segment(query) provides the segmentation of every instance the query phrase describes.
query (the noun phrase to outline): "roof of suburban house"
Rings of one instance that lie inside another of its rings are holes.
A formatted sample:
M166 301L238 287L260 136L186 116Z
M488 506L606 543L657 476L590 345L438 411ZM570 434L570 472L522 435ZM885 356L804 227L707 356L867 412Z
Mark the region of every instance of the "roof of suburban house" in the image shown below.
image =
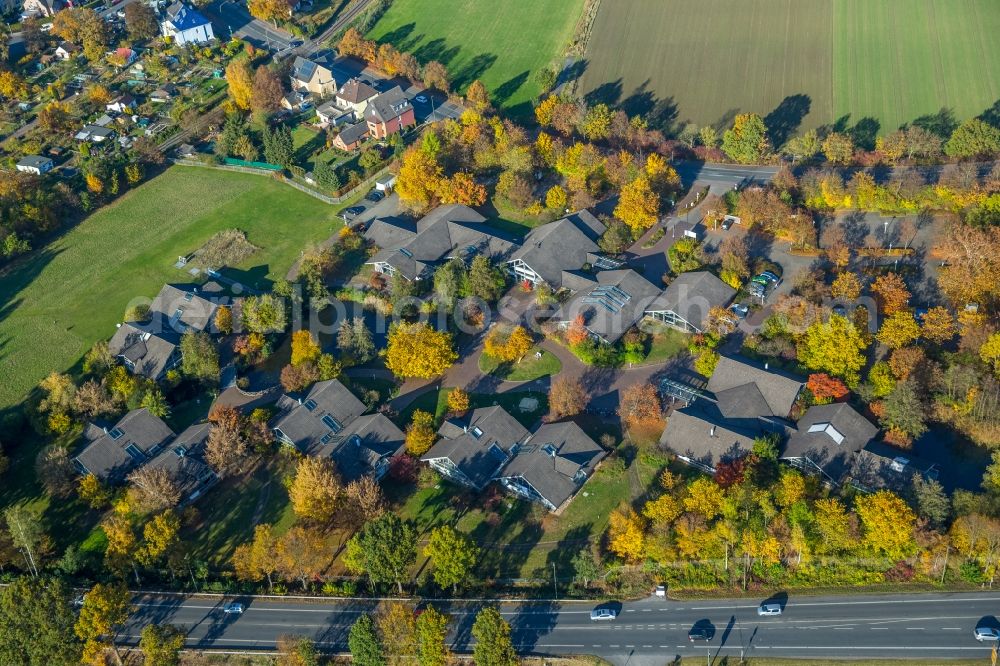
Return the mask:
M17 162L17 166L27 166L40 168L52 162L51 158L38 155L27 155Z
M754 440L759 431L753 427L757 421L738 421L725 418L716 405L710 400L699 399L692 404L672 412L668 419L659 442L690 462L712 469L720 462L741 457L751 452Z
M190 426L171 441L168 446L147 464L147 468L164 470L175 483L184 500L194 499L193 495L201 489L206 481L214 477L214 473L204 460L204 449L212 426L208 423L201 423Z
M520 477L551 504L557 508L573 496L593 472L596 466L607 454L577 423L569 422L543 424L527 442L519 446L517 452L501 472L500 477Z
M782 458L806 459L820 469L827 478L834 482L840 482L848 470L855 454L862 450L877 434L879 429L861 414L845 403L811 406L796 424L797 428L787 442Z
M154 322L125 322L120 325L108 344L110 353L117 357L123 357L132 365L134 373L153 379L158 379L167 368L172 356L180 343L180 334L172 329L165 328Z
M178 1L170 5L167 10L167 18L176 30L182 31L195 28L210 23L208 19L195 9L182 2Z
M365 237L383 249L368 261L388 263L408 279L418 278L427 266L452 256L468 257L479 253L492 258L507 256L516 247L516 241L499 230L486 224L483 216L467 206L454 204L437 207L414 225L406 222L385 220L376 220L366 232Z
M316 62L300 56L296 56L292 69L292 78L298 81L309 82L312 78L319 66Z
M589 260L588 256L600 252L597 241L605 230L605 226L592 214L586 210L581 210L558 220L532 229L525 237L523 243L510 257L510 261L521 260L551 286L558 288L562 286L563 271L573 271L581 269Z
M405 444L405 434L383 414L376 413L361 416L351 421L343 431L320 448L315 454L320 457L328 457L333 460L340 475L345 482L353 481L371 472L380 461L391 457L402 451Z
M369 129L367 123L361 122L344 127L340 132L338 136L345 145L349 146L362 139L368 135Z
M853 486L867 492L874 492L881 489L888 489L900 492L909 488L915 474L922 474L932 469L934 465L922 460L911 452L897 449L881 442L871 442L855 454L850 466L848 476Z
M526 441L530 434L518 421L499 405L474 410L467 418L447 420L438 432L442 437L421 459L425 461L440 458L448 458L476 487L481 488L494 478L495 473L507 460L514 445Z
M151 414L148 410L141 408L129 412L104 434L90 442L75 459L86 473L92 474L103 480L119 480L132 469L150 457L155 455L174 435L173 431L159 418Z
M222 286L215 282L208 282L202 285L188 284L168 284L163 287L153 301L150 307L155 319L158 315L165 326L183 331L189 328L199 332L213 327L215 315L219 307L231 305L231 299L225 292Z
M301 451L308 454L314 454L324 445L343 433L351 422L366 411L366 407L353 393L337 380L329 380L315 383L304 397L298 398L288 394L283 395L277 402L278 407L283 410L272 423L272 428L289 440Z
M710 309L714 307L725 307L732 299L737 291L711 273L704 271L684 272L673 280L660 296L648 309L652 311L671 311L677 314L696 327L701 328L703 323L707 319Z
M365 119L374 122L385 123L404 114L408 110L413 108L401 87L397 85L393 88L370 99L365 111Z
M337 93L336 97L350 104L357 104L378 95L378 91L366 83L356 78L353 78L344 83Z
M81 47L73 43L67 41L63 41L57 46L57 50L60 49L70 53L81 51Z
M787 418L803 385L801 380L780 371L773 370L742 357L721 356L715 370L709 380L706 388L718 397L727 392L719 401L724 409L732 410L732 416L747 416L746 410L755 405L758 409L762 406L757 397L758 392L769 410L755 415L760 416Z
M588 330L609 343L614 343L630 328L642 319L650 302L659 295L660 289L631 269L621 269L600 272L596 274L597 285L587 291L581 290L554 315L558 321L571 321L581 314Z

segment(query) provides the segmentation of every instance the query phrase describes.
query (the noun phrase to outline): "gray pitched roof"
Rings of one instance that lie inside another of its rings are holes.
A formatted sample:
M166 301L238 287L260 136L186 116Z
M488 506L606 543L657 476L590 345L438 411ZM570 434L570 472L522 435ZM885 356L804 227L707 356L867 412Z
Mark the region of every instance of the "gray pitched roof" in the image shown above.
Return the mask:
M204 460L204 451L211 427L208 422L190 426L166 445L165 449L147 464L148 468L164 470L170 476L181 492L182 504L195 500L209 487L215 483L217 477Z
M74 460L82 472L92 474L105 481L117 481L122 479L127 473L153 456L175 436L172 430L159 418L151 414L144 408L129 412L104 434L90 442Z
M366 232L365 236L382 250L370 259L368 263L383 262L389 264L409 280L419 278L431 266L456 256L466 258L479 253L490 258L506 257L516 246L515 240L485 223L485 218L470 207L458 204L451 204L435 208L415 224L399 220L376 219Z
M853 456L867 445L878 434L878 428L846 403L835 403L810 407L798 422L796 431L789 439L781 458L805 460L821 470L825 477L835 483L840 482L849 468Z
M52 163L52 159L41 155L29 155L24 157L17 162L17 166L23 166L34 167L40 169Z
M589 260L588 256L600 252L597 241L607 228L592 214L586 210L581 210L557 221L534 228L525 237L522 245L510 255L509 261L521 260L551 286L557 288L562 286L563 271L575 271L581 269Z
M367 136L369 131L367 123L362 122L350 125L348 125L342 129L338 136L344 144L349 146Z
M362 102L378 95L378 91L366 83L356 78L353 78L344 83L339 90L336 97L350 104L356 104Z
M881 489L888 489L898 492L905 492L912 483L914 475L927 472L935 466L923 460L908 451L902 451L880 442L871 442L855 454L848 473L851 484L866 492L874 492Z
M691 405L673 411L668 418L666 427L660 438L660 443L668 447L687 462L713 471L719 462L738 458L752 452L754 439L759 433L756 421L736 421L725 418L714 403L709 400L698 400Z
M180 342L180 334L169 328L164 329L158 322L141 323L137 322L127 322L120 325L109 342L109 350L113 356L120 357L133 373L153 379L158 380L174 361Z
M723 392L739 388L740 390L724 397L727 408L746 410L750 404L760 404L753 393L759 392L770 411L757 415L787 418L796 399L803 385L802 381L782 372L770 369L745 358L739 357L721 356L719 361L707 385L707 389L718 396Z
M316 383L303 398L298 398L287 394L282 396L277 404L283 411L272 422L272 427L278 437L306 454L314 454L325 445L344 433L351 422L366 411L366 406L336 379Z
M729 304L737 291L711 273L704 271L684 272L670 283L658 299L649 306L648 311L669 311L675 313L700 330L712 307L723 307Z
M533 434L526 444L519 446L517 452L499 475L500 479L519 479L528 484L551 506L557 508L569 500L591 475L599 462L608 454L585 433L578 424L570 422L544 424Z
M365 111L365 119L373 122L384 123L402 115L412 107L402 88L398 85L393 88L370 99Z
M227 306L231 304L230 296L224 294L221 285L213 281L200 286L191 284L166 284L154 299L150 307L155 320L159 315L164 325L182 332L188 329L203 331L212 328L216 312L220 306Z
M300 56L296 56L292 68L292 78L298 81L308 83L312 78L318 68L318 64L306 58Z
M630 268L608 271L602 271L596 274L597 285L588 290L578 292L574 298L564 305L556 316L557 321L572 321L579 315L583 315L587 330L609 343L614 343L630 328L644 317L647 307L660 293L660 289Z
M345 482L350 482L370 473L380 476L390 458L403 450L405 442L405 434L382 413L374 413L356 418L336 437L324 445L316 452L316 456L332 458L339 473Z
M516 419L500 406L475 409L466 419L448 421L438 432L443 437L420 459L426 461L442 458L450 460L476 488L480 489L492 480L497 472L506 462L514 445L526 441L530 433Z

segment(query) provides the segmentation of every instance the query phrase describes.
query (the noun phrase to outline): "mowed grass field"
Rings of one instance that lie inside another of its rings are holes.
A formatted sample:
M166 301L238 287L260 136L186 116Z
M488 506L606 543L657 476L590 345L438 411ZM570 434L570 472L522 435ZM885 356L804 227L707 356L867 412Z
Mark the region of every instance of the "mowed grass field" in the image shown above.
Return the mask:
M551 64L559 65L559 56L572 38L575 26L582 12L583 0L396 0L367 36L412 53L422 63L437 59L446 66L452 77L452 87L461 91L476 78L480 79L491 93L495 103L515 115L530 113L527 103L540 92L534 73Z
M189 281L191 277L173 266L179 255L188 255L221 229L240 228L260 249L234 277L252 281L283 277L306 244L326 238L339 227L335 214L338 209L264 177L201 168L176 166L99 210L48 247L25 258L0 275L0 413L16 405L48 372L69 370L95 341L111 337L131 298L155 296L164 283Z
M1000 99L1000 4L994 0L692 0L617 0L602 3L588 47L580 89L592 98L623 103L637 111L655 113L668 122L728 125L738 111L771 115L775 123L804 129L841 121L849 128L863 118L875 118L883 132L946 107L960 120L980 114Z

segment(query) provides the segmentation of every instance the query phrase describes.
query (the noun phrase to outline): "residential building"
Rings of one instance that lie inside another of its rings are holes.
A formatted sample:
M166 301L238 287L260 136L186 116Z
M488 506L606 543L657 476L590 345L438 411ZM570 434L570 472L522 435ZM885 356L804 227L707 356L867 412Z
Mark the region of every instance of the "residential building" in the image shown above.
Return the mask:
M138 107L138 101L136 97L129 93L125 93L106 105L106 111L121 114L133 114Z
M339 149L346 152L352 151L358 149L367 138L369 129L367 123L361 122L356 124L345 126L333 140L333 145Z
M291 87L293 91L309 93L324 98L334 95L337 89L336 81L326 59L308 59L297 55L292 65L291 80Z
M540 503L550 511L560 512L593 473L599 463L607 454L581 427L572 421L567 422L544 424L535 431L525 443L517 446L513 456L497 475L500 483L511 492L526 499Z
M125 47L120 47L108 53L109 57L114 58L121 68L133 64L138 57L138 53L133 49Z
M157 381L163 379L168 371L176 367L181 362L180 347L181 334L170 328L164 329L159 323L125 322L120 325L108 344L110 353L121 361L130 372Z
M74 139L80 141L86 141L94 143L101 143L107 140L112 140L116 135L115 131L108 127L102 126L98 124L89 124L84 126L74 135Z
M159 104L162 103L167 103L177 96L178 90L174 84L168 82L152 92L149 97L150 102Z
M30 155L23 158L17 162L16 167L17 171L41 175L50 171L54 168L54 161L50 158L38 155Z
M353 118L352 114L339 108L336 104L334 100L329 100L317 106L316 111L317 117L319 124L325 127L334 127L351 122ZM363 123L365 130L367 134L367 126Z
M80 55L81 51L81 47L66 41L62 41L57 47L54 54L61 60L69 60Z
M168 284L163 287L150 305L151 316L164 328L169 328L181 333L191 330L215 332L215 317L220 307L232 307L232 300L225 292L224 288L218 282L210 281L202 285L186 284Z
M376 139L382 139L416 124L414 108L400 86L395 87L370 99L364 113L364 118L368 125L370 135Z
M727 418L748 416L787 419L804 385L801 379L779 370L771 369L767 362L759 363L743 357L722 355L706 387L719 401Z
M189 427L167 444L162 451L146 464L147 468L160 470L166 473L181 495L180 506L184 506L196 500L218 481L218 477L205 461L204 456L205 448L211 428L210 423L200 423Z
M286 445L294 447L305 454L331 458L343 480L350 482L367 474L379 479L387 470L391 457L401 452L405 442L405 435L383 414L364 414L367 408L353 393L337 380L317 382L304 396L284 395L279 399L277 405L281 411L272 421L272 429L277 439Z
M737 291L711 273L704 271L684 272L670 283L670 284L655 301L648 306L647 311L648 316L667 325L686 333L701 333L712 308L728 306Z
M544 283L554 290L560 289L568 273L579 271L588 265L601 269L611 269L620 267L619 262L613 262L601 256L597 241L606 230L605 225L587 210L581 210L557 221L533 228L524 239L523 243L512 253L507 262L507 269L519 282L527 281L536 286Z
M811 406L799 420L795 431L788 440L781 458L808 473L820 475L826 483L840 484L850 470L854 457L871 442L879 432L878 428L846 403Z
M62 0L24 0L22 6L23 16L44 17L50 18L68 5Z
M345 112L353 114L354 120L362 120L370 100L378 95L378 91L374 88L361 80L354 78L344 83L337 92L334 101L337 108Z
M214 31L211 22L197 10L182 2L176 1L167 8L165 18L160 25L163 36L171 38L177 45L202 44L215 39Z
M527 441L530 436L529 431L500 406L474 409L467 417L446 420L438 432L441 438L421 459L447 478L476 490L481 490L495 478L516 452L515 447Z
M467 206L454 204L438 207L415 223L397 218L379 218L374 220L366 231L364 236L381 249L367 263L373 265L376 271L390 275L399 275L410 281L428 278L437 266L453 258L469 261L476 255L482 255L494 261L501 261L517 247L516 240L484 222L486 218Z
M599 271L588 280L579 275L577 287L581 287L573 298L562 306L553 318L563 327L569 327L577 318L582 317L584 325L594 339L612 345L644 317L648 306L660 295L661 289L631 269Z
M846 480L854 487L869 494L885 488L901 494L911 490L915 474L928 479L937 479L940 471L936 465L923 460L911 451L901 451L882 442L873 441L855 453Z
M129 412L110 428L95 426L88 427L85 436L89 443L73 461L81 474L92 474L104 482L119 482L131 471L155 456L174 438L174 433L161 419L151 414L148 410L141 408Z

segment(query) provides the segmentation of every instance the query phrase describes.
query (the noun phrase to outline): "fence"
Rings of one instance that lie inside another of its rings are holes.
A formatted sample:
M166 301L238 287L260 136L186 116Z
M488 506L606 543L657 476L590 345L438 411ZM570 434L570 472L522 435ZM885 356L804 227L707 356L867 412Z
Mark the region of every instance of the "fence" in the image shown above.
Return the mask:
M245 173L256 175L273 177L281 172L273 170L275 165L263 163L251 163L227 158L223 164L210 164L191 159L175 159L169 160L175 165L199 167ZM367 188L380 177L389 172L389 165L372 174L352 189L340 195L332 197L321 193L306 185L284 176L278 177L279 181L330 205L338 205L352 198L359 192ZM246 164L261 164L265 167L243 166ZM241 164L232 163L228 162L236 162Z

